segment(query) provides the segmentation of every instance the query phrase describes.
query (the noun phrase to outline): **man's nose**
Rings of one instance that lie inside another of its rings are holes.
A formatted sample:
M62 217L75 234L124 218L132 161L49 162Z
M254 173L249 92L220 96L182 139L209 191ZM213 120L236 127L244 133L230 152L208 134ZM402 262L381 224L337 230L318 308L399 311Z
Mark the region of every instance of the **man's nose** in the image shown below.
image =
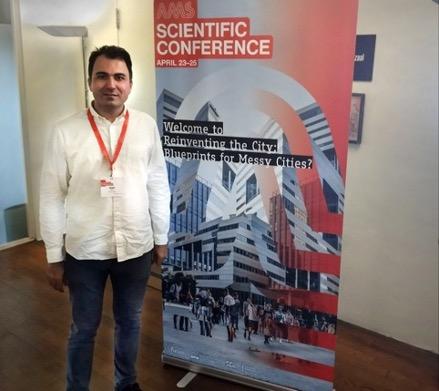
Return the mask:
M116 81L115 80L113 77L108 77L106 80L106 87L109 88L115 88Z

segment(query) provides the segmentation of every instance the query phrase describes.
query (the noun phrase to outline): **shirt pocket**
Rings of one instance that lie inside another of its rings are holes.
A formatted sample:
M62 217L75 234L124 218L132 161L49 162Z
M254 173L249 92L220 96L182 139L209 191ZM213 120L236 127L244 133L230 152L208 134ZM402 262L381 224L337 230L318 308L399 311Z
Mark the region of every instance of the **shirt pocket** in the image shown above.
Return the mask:
M151 156L152 150L152 144L145 142L139 142L137 143L132 143L128 145L123 156L123 165L125 170L129 170L131 172L146 174Z

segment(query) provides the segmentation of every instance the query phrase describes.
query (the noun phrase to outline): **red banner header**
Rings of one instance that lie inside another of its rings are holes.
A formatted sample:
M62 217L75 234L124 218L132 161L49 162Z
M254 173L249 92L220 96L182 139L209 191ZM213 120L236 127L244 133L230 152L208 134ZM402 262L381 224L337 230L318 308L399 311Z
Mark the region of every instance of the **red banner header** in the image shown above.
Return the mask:
M160 1L157 9L155 23L155 54L157 67L197 67L199 59L267 59L272 58L273 50L273 37L269 35L250 35L250 19L245 17L223 18L208 18L200 19L196 18L196 2L172 1Z

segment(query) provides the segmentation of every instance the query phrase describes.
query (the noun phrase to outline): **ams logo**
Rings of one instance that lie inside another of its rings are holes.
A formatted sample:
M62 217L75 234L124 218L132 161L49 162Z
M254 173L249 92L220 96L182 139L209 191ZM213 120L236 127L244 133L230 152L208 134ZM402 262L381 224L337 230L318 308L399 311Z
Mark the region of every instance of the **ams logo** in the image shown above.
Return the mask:
M156 9L156 20L165 19L181 19L179 18L189 19L194 18L196 15L195 1L158 1Z

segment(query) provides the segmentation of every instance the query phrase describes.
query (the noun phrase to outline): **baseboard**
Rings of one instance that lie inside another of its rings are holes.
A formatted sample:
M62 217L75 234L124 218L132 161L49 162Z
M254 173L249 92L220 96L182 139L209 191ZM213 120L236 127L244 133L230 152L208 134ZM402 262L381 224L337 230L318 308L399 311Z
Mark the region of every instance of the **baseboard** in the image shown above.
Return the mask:
M0 251L3 250L27 243L30 242L34 241L36 239L29 237L24 238L20 239L10 242L0 245Z
M339 318L337 321L337 325L346 328L353 332L361 333L368 336L370 338L374 338L385 339L387 344L391 346L399 345L407 350L412 349L414 354L430 354L436 357L433 359L437 360L439 357L439 352L433 349L421 347L402 340L398 339L394 337L372 329L369 329L351 322L351 321L344 320Z

